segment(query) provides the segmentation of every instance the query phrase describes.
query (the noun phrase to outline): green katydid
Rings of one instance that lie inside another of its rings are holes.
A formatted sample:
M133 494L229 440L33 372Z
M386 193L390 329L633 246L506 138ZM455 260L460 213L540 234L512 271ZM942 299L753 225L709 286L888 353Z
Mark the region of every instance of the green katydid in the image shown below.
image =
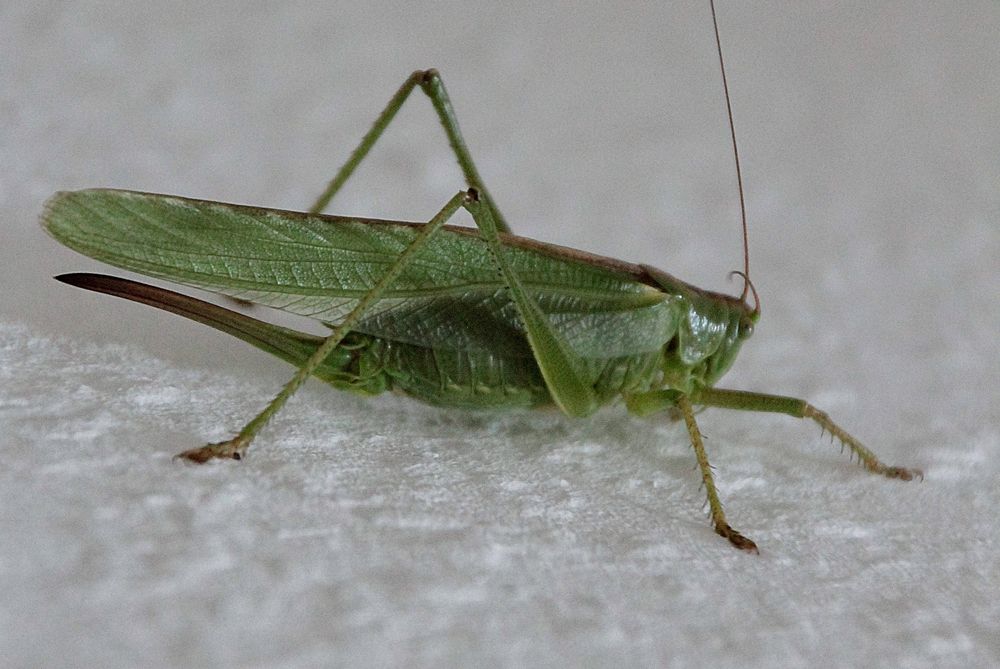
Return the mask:
M326 338L299 332L161 288L102 275L72 274L56 277L65 283L142 302L212 326L292 363L299 369L278 395L232 439L183 452L179 457L199 463L215 458L241 459L257 433L309 376L314 376L340 389L370 396L392 389L439 406L498 410L556 405L569 416L587 416L603 405L621 398L630 412L643 415L672 408L684 418L700 470L715 531L740 549L757 551L755 543L731 527L726 520L692 407L696 406L782 413L813 420L843 443L870 472L907 480L920 475L919 470L885 466L873 453L808 402L797 398L715 388L759 317L759 301L747 305L749 283L744 212L744 292L739 298L702 290L651 267L619 261L512 235L474 165L439 73L431 70L414 72L399 89L308 213L300 213L129 191L99 189L57 193L46 203L41 223L52 236L70 248L114 266L314 318L333 330ZM425 224L325 215L321 213L359 165L414 89L420 88L433 104L468 185ZM460 208L469 211L476 229L445 225Z

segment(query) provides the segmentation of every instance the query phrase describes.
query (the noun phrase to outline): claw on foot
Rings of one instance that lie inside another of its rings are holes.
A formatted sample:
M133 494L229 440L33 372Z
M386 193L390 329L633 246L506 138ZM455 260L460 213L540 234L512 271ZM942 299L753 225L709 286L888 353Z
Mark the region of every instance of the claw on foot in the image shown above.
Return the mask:
M922 481L924 477L922 470L913 468L908 468L888 466L884 466L876 472L888 478L909 481L917 478Z
M729 540L732 545L739 549L756 554L760 554L757 545L750 539L744 536L727 524L716 526L715 531L721 536Z
M213 443L202 447L188 450L175 455L175 459L182 459L201 464L213 459L224 459L241 460L246 447L238 437L227 441Z

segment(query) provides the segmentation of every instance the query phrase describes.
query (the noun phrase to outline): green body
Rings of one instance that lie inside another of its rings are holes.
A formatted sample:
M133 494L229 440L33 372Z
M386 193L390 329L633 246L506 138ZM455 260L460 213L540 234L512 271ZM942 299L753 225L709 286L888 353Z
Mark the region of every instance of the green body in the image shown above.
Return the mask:
M305 214L117 190L91 190L56 194L46 205L42 225L67 247L115 266L336 324L415 237L418 224ZM313 375L342 388L370 395L392 389L438 406L498 409L539 406L553 403L518 313L478 231L446 226L425 246ZM669 388L687 394L712 385L728 369L752 327L748 308L735 298L701 290L657 270L505 234L500 236L505 257L555 329L582 362L583 372L601 405L618 398ZM192 298L175 297L189 307L171 309L231 333L296 365L301 365L323 339L259 321L226 309L191 308ZM163 291L145 301L167 309Z
M153 305L226 331L297 366L296 373L279 392L234 438L185 451L179 457L199 463L215 459L242 459L253 438L311 375L340 388L368 395L394 390L435 405L492 410L554 405L570 416L585 416L620 396L631 413L646 414L674 406L684 419L701 475L715 531L739 549L757 551L755 543L728 525L695 417L693 406L772 412L810 419L843 443L871 471L902 480L920 475L919 470L887 466L823 412L799 398L714 388L751 332L760 310L732 297L700 290L661 271L511 235L469 154L439 73L428 69L409 76L307 214L116 190L90 190L55 194L46 204L41 224L64 245L111 265L319 320L333 329L327 338L301 333L161 288L101 275L76 274L57 277L67 283ZM423 224L320 215L367 154L412 91L418 87L430 98L468 187ZM460 208L470 213L477 229L447 227L446 223Z

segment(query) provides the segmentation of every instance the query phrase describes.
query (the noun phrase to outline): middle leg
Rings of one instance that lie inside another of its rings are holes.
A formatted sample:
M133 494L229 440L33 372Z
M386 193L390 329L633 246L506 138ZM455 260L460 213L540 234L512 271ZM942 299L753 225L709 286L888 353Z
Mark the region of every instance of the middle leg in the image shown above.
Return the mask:
M737 548L751 552L758 553L758 548L754 542L731 527L727 522L714 480L711 467L705 451L702 437L694 416L694 412L690 401L686 395L681 394L677 397L676 402L683 415L699 467L707 497L712 520L716 533L727 539Z

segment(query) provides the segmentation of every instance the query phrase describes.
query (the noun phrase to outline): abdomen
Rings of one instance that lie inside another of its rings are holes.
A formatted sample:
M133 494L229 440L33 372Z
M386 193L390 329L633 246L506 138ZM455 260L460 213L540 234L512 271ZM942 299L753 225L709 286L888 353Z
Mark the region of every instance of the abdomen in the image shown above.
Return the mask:
M540 371L533 357L502 356L489 352L432 349L383 339L372 338L369 354L371 363L379 365L389 388L433 405L477 409L505 409L528 408L553 404ZM607 359L592 359L585 361L594 379L594 387L602 404L610 401L624 392L640 392L654 386L658 380L661 355L657 352Z

